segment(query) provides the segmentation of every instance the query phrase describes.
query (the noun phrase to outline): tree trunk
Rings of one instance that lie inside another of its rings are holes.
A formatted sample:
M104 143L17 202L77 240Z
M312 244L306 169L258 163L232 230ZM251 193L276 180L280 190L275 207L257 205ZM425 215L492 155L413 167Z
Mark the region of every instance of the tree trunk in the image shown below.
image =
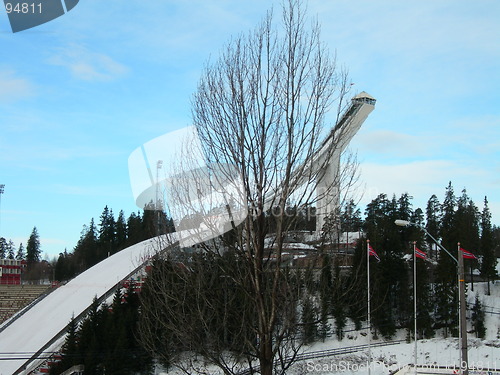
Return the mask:
M261 371L261 375L273 375L273 361L272 340L272 336L266 335L261 343L260 353L259 360Z

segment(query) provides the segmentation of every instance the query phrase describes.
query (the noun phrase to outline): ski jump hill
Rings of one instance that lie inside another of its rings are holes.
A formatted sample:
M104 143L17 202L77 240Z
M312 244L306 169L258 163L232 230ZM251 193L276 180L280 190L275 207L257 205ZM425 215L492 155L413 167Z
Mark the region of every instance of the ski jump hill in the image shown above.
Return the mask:
M160 236L136 244L120 251L102 261L53 291L37 303L3 323L0 327L0 375L28 374L39 366L52 352L57 351L63 341L67 326L73 317L78 320L86 314L90 305L94 298L103 301L114 293L123 280L127 279L139 270L150 257L161 249L159 244L172 243L164 236Z
M165 251L169 243L171 247L181 243L198 243L201 239L213 238L213 224L204 229L200 226L197 230L178 231L174 234L156 237L131 246L107 258L49 294L41 300L25 309L0 326L0 375L31 374L53 353L58 351L64 339L68 323L74 318L78 321L85 316L94 298L101 302L110 297L123 281L129 278L138 271L151 256L160 251ZM312 163L311 169L322 168L318 185L319 190L334 183L340 161L340 154L344 149L374 108L376 100L364 91L352 98L350 105L325 140ZM339 201L333 192L318 201L317 228L321 230L324 219L334 207L331 203ZM331 153L333 147L336 151Z

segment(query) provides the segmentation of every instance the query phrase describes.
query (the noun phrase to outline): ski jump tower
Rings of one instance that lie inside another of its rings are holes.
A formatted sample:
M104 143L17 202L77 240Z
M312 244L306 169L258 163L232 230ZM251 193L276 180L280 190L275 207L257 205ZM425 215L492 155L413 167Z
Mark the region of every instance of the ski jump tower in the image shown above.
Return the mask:
M327 217L336 210L340 202L339 187L340 156L368 116L373 111L376 100L371 96L363 91L351 99L351 104L341 117L324 141L311 167L319 172L316 188L317 195L316 212L316 229L317 235L321 233Z

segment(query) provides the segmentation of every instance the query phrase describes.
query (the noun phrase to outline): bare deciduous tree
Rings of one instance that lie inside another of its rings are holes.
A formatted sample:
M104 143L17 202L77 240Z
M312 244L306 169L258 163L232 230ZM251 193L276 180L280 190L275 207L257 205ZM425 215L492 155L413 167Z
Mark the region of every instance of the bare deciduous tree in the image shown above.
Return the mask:
M166 324L175 334L169 340L181 340L189 346L184 349L196 352L228 374L237 373L240 366L234 365L246 360L252 372L265 375L285 373L297 355L300 345L296 338L298 324L297 309L300 291L292 280L296 276L283 266L285 239L293 224L287 218L287 208L307 209L327 195L335 205L340 195L338 190L342 181L352 181L353 163L339 169L330 186L318 192L316 187L332 157L343 150L348 136L340 129L330 130L344 107L349 86L347 72L339 67L320 40L320 26L313 22L310 27L300 0L289 0L284 3L280 28L276 28L272 12L249 34L236 37L228 43L218 60L206 66L193 99L193 118L206 162L203 175L197 181L208 181L213 178L230 182L236 169L240 184L238 192L245 202L245 216L232 225L232 230L220 238L199 244L205 253L222 259L227 252L234 254L236 261L231 269L220 262L219 270L187 267L167 274L176 278L150 287L157 288L155 303L142 307L146 318L142 328L144 340L155 347L154 325ZM239 345L209 341L206 332L222 329L222 339L229 315L239 323L230 325L237 333ZM192 309L184 325L164 319L166 313L190 305ZM211 285L224 282L222 275L226 275L231 284L223 297L209 293ZM203 195L198 187L186 180L177 184L176 189L194 190ZM206 222L203 230L211 229L206 211L199 220ZM174 286L179 283L191 286L182 291ZM218 309L213 305L222 301L226 308ZM231 301L243 303L240 310ZM225 204L230 216L231 204ZM209 327L215 321L222 325ZM169 354L164 359L170 361L173 357ZM226 186L217 181L218 188ZM186 205L196 206L192 201Z

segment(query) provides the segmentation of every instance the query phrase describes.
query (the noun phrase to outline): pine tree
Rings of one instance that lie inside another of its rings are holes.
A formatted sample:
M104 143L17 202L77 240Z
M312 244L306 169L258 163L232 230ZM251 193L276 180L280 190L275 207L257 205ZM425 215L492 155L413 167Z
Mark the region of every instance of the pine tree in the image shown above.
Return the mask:
M11 240L9 240L7 247L7 258L11 259L15 259L15 245L13 241Z
M488 206L488 201L485 196L483 210L481 216L481 228L480 251L482 258L480 269L481 276L487 280L488 289L486 294L491 295L490 282L496 278L496 267L497 259L495 255L495 247L494 234L491 222L491 213Z
M445 336L447 336L450 329L454 332L458 323L457 309L456 309L458 298L456 287L457 273L457 268L456 263L445 251L439 250L438 263L436 270L436 279L435 290L436 310L435 314L436 318L436 326L445 328ZM455 214L457 202L451 182L450 181L446 189L445 198L442 205L442 223L440 233L442 240L442 244L447 250L456 249L458 238L455 222Z
M457 209L455 213L454 223L455 225L455 231L458 235L456 241L459 241L464 248L477 252L480 247L480 216L479 211L472 200L467 195L466 189L462 189L462 195L458 201Z
M428 250L428 246L426 240L426 236L425 232L421 228L425 228L425 220L423 211L419 207L411 214L410 221L413 223L418 224L413 226L408 227L404 228L410 231L408 237L403 237L403 239L407 240L406 244L408 249L412 248L410 244L414 241L416 241L419 248L423 250Z
M104 354L103 347L104 343L101 337L101 333L99 330L101 323L98 308L98 302L96 297L95 297L86 318L82 323L79 333L79 343L78 350L85 368L85 374L99 374L100 362L101 364Z
M353 232L361 230L363 222L360 209L356 207L355 201L351 199L343 206L342 211L340 216L341 230L343 232Z
M303 297L302 306L302 312L301 316L302 326L302 340L304 344L308 344L313 342L316 338L318 332L317 323L317 312L315 307L310 296Z
M141 216L139 212L137 214L132 212L129 217L127 221L127 231L128 235L127 242L127 247L142 241L147 238L144 234L143 229L143 224Z
M468 196L465 188L463 188L461 197L458 200L457 209L455 213L455 220L456 232L458 235L457 239L460 243L461 247L477 253L480 248L480 237L479 233L480 229L480 215L478 210L474 203ZM464 265L464 270L466 274L469 269L472 280L472 291L474 287L473 278L473 269L478 268L478 264L477 260L469 259Z
M94 219L92 218L88 227L85 225L83 229L79 240L73 252L77 266L77 270L81 272L89 268L95 264L100 260L97 250L98 245L97 238L96 228L94 223Z
M474 306L472 308L472 323L477 338L484 338L486 334L485 318L485 314L481 303L479 299L479 295L476 294Z
M426 225L425 227L428 233L430 233L434 238L438 238L441 231L441 205L436 195L432 195L427 203L426 212ZM431 251L430 254L432 258L437 259L437 246L431 238L427 238L427 242L431 243L431 250L434 249L434 252Z
M353 321L356 330L360 330L362 327L362 322L366 317L367 305L366 278L367 280L366 253L366 242L360 239L356 246L353 258L353 264L349 271L349 275L347 279L347 288L349 291L349 303L347 306L347 316Z
M56 363L51 366L50 371L50 375L58 375L75 365L80 364L81 359L78 350L78 326L73 316L67 327L66 335L65 340L60 352L62 357L61 361Z
M115 246L117 251L121 250L126 247L127 237L127 226L123 210L120 210L118 217L116 221L116 233Z
M449 181L445 194L445 198L442 205L442 210L441 229L439 235L442 239L442 244L446 249L450 249L455 247L457 242L458 234L456 230L455 219L455 213L457 205L457 201L452 184ZM442 258L446 259L446 254L440 254L444 256ZM451 261L447 263L454 265Z
M19 260L24 260L26 256L24 247L22 243L20 243L16 256L16 259Z
M40 256L41 252L39 235L36 227L34 227L30 236L28 240L26 249L27 255L27 262L28 268L29 270L32 266L40 261Z
M100 217L99 233L98 240L98 249L99 247L98 262L104 259L108 256L116 252L116 223L114 218L112 209L108 209L106 205Z
M7 255L7 242L5 238L4 237L0 237L0 259L5 259Z
M73 316L68 326L67 335L64 343L62 349L63 358L63 362L67 364L66 369L74 365L79 364L79 359L77 355L77 346L78 342L77 333L77 325L75 320Z
M398 204L397 213L398 218L402 220L410 220L412 215L412 206L411 199L413 199L414 198L407 193L403 193L398 200Z
M68 254L67 250L65 249L64 253L60 253L55 266L54 275L55 279L59 281L63 281L68 280L74 277L77 271L76 266L75 259L73 254Z
M418 302L417 311L417 327L420 337L428 339L433 337L435 333L434 326L434 316L433 318L434 302L431 287L429 280L429 272L425 261L417 258L417 304Z

